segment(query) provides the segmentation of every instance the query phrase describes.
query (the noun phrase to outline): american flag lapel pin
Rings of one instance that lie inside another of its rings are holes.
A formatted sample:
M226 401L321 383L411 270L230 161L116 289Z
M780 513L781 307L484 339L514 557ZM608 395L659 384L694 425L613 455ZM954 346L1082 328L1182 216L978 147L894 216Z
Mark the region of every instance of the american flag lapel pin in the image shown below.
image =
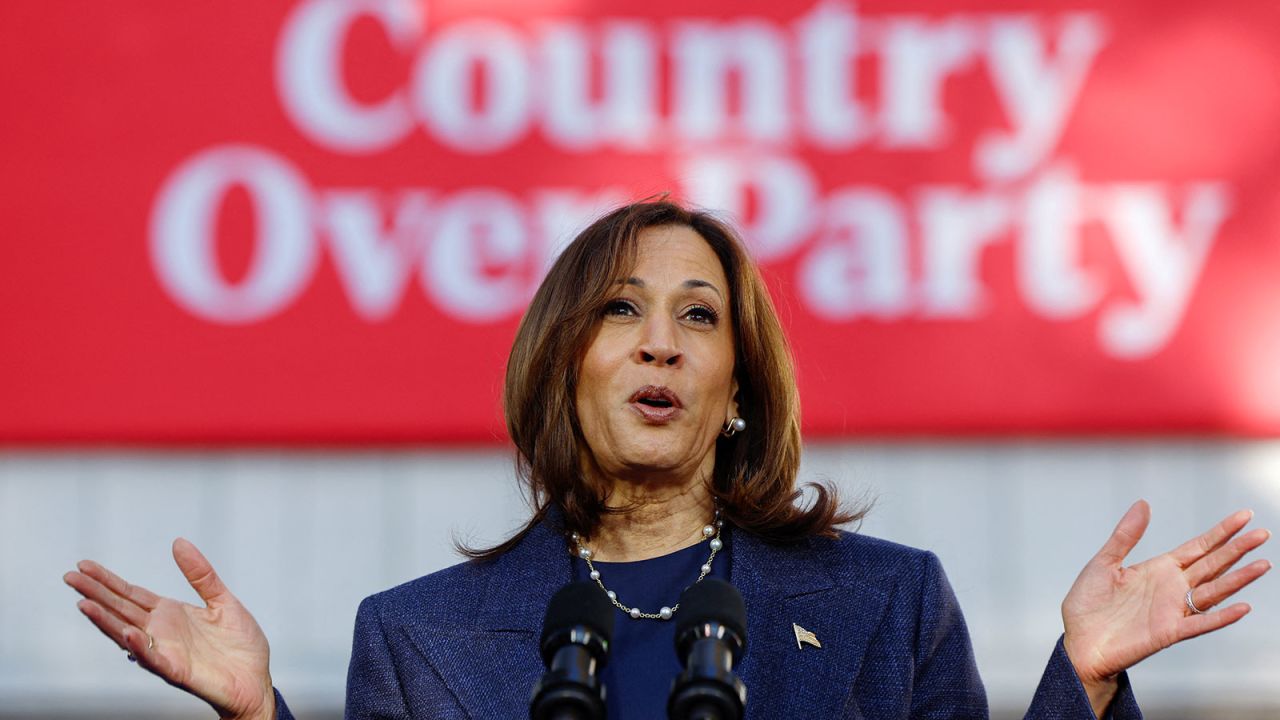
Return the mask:
M816 635L814 633L807 630L797 624L793 623L793 627L798 649L802 649L805 644L811 645L816 648L821 648L822 646Z

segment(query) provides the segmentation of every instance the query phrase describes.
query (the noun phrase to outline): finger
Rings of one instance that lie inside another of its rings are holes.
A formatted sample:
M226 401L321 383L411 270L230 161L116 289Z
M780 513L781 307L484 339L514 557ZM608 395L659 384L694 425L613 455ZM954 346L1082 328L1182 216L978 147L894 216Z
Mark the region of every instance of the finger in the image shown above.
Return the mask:
M1150 520L1150 507L1145 500L1139 500L1132 505L1118 523L1112 534L1102 548L1095 557L1111 564L1120 564L1142 537L1145 532Z
M64 577L64 581L87 599L94 601L97 605L119 618L122 622L141 627L147 626L149 613L132 602L118 595L89 575L77 572L69 572Z
M108 569L91 560L84 560L76 565L79 571L93 578L110 589L118 595L128 599L140 607L149 611L154 609L160 600L158 595L142 587L132 585Z
M1271 532L1265 529L1255 529L1231 540L1186 568L1186 580L1192 586L1196 586L1218 577L1235 565L1244 555L1266 542L1270 538Z
M1189 540L1169 553L1181 567L1186 568L1201 558L1219 547L1233 536L1249 522L1253 515L1252 510L1241 510L1225 518L1211 529L1201 535Z
M206 603L212 606L234 601L234 597L226 587L204 555L191 542L179 537L173 543L173 557L189 583Z
M175 676L173 663L161 653L159 642L146 633L134 628L126 628L124 640L127 648L139 666L171 682L175 682L179 679Z
M1238 621L1251 611L1251 607L1246 603L1237 603L1225 608L1212 612L1196 615L1191 615L1183 619L1179 625L1179 641L1192 638L1220 629Z
M85 599L78 602L77 607L99 630L123 650L129 650L123 636L127 626L119 617L110 612L94 601Z
M1258 560L1242 568L1215 580L1195 588L1192 592L1192 600L1196 607L1203 610L1218 605L1245 587L1259 578L1271 569L1271 563L1266 560Z

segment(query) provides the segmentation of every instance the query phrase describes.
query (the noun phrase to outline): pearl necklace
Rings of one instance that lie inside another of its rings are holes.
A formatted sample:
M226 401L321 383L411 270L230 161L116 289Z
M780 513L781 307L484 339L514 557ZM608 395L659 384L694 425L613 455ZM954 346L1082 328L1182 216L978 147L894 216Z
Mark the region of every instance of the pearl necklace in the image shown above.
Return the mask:
M587 563L590 577L606 594L612 604L633 619L670 620L679 607L679 603L669 607L664 605L657 613L646 613L635 607L630 607L619 601L615 592L607 588L603 583L600 571L595 568L592 561L593 557L592 551L582 543L579 533L571 532L570 538L576 549L576 554ZM711 571L713 562L717 554L723 547L721 536L723 522L720 518L720 512L717 507L712 524L705 525L702 529L703 540L709 540L710 554L707 560L700 568L700 572L693 584L702 581Z

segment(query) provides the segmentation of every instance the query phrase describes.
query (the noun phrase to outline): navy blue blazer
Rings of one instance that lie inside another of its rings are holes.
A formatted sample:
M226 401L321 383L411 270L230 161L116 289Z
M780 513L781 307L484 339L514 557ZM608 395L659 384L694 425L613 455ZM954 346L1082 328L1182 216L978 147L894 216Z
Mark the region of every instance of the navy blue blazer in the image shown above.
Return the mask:
M746 715L749 719L807 718L894 719L921 718L979 719L989 717L985 692L976 668L967 628L952 590L934 554L853 533L780 547L738 530L731 539L730 579L744 596L748 620L748 648L737 670L748 688ZM572 579L564 536L553 517L534 528L516 547L493 561L462 563L365 599L358 610L347 688L346 720L527 718L531 689L544 671L537 648L543 614L553 593ZM1026 717L1039 720L1095 718L1059 639ZM1142 718L1125 677L1109 715L1118 720ZM792 623L816 633L822 649L797 645ZM293 720L284 699L277 693L278 719Z

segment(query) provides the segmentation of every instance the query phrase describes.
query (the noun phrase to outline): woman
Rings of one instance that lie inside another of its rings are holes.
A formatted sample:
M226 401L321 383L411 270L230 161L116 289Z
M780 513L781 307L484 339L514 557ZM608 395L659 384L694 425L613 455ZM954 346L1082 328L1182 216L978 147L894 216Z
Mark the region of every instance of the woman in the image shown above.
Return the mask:
M523 319L510 356L505 387L506 419L536 511L522 531L495 548L468 552L472 560L364 600L358 614L348 690L347 718L490 718L523 716L541 668L536 637L549 596L569 581L590 578L618 605L619 622L605 679L612 717L659 717L676 667L669 621L682 588L709 575L732 580L746 599L750 647L738 669L749 689L747 717L975 718L988 714L963 617L934 555L835 529L860 515L843 512L830 491L818 486L812 504L796 505L800 441L795 384L783 334L763 284L732 230L708 215L661 201L633 204L606 215L580 234L556 261ZM1138 501L1081 573L1062 605L1065 632L1051 656L1028 717L1140 717L1124 669L1173 643L1229 625L1250 611L1245 603L1216 608L1271 567L1264 559L1230 570L1270 536L1264 529L1241 533L1251 514L1242 511L1169 553L1126 568L1122 561L1145 532L1150 508ZM291 717L271 685L266 637L194 546L179 539L174 559L208 607L186 605L129 584L88 560L66 576L85 615L143 667L211 703L222 718ZM821 650L801 645L801 628L821 640Z

